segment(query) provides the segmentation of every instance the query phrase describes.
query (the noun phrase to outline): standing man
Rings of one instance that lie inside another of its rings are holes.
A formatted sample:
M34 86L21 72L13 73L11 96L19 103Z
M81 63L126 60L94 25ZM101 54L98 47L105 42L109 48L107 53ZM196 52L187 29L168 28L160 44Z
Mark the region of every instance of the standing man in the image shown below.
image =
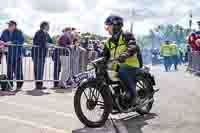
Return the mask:
M184 62L187 63L189 63L191 65L190 61L191 63L191 49L190 45L187 45L185 53L185 57L184 60L185 58Z
M161 45L160 50L160 54L164 59L164 66L167 73L170 69L171 65L171 49L169 41L167 41L169 40L165 41L165 43Z
M184 64L184 56L183 49L182 48L178 48L178 52L179 56L178 55L179 59L179 63L180 65Z
M61 37L60 37L58 42L59 46L63 47L63 49L60 49L60 53L61 69L61 80L60 84L61 88L68 88L68 85L70 81L71 73L71 60L70 62L71 54L71 49L73 41L72 29L69 27L65 27L67 28L63 29L63 33Z
M60 48L55 48L53 52L52 59L54 63L54 81L55 79L54 84L54 88L58 88L59 86L59 81L58 81L60 76L61 68L60 54L61 50ZM58 40L55 41L58 42Z
M199 28L198 31L195 31L191 33L188 37L188 42L192 49L193 54L195 51L200 51L200 45L199 47L196 41L196 40L200 39L200 21L197 21L197 24Z
M190 45L187 45L187 47L185 55L185 62L188 63L187 68L186 70L189 71L191 71L192 65L192 51Z
M175 42L170 44L171 54L171 59L173 66L174 64L175 70L178 70L177 66L178 64L178 49L176 43Z
M188 42L192 49L192 69L195 71L200 71L200 63L199 59L200 55L200 46L198 42L200 42L197 40L200 40L200 21L197 22L199 29L196 31L191 33L188 38Z
M88 57L88 42L89 44L88 40L89 41L87 37L86 37L84 38L83 38L80 45L84 50L80 53L81 57L80 58L81 69L82 73L84 71L86 71L88 62L89 62Z
M16 22L11 20L11 21L8 22L8 28L5 30L3 32L1 36L0 40L7 44L15 44L13 45L9 45L8 47L7 64L7 72L8 80L13 80L13 75L15 75L17 81L18 80L23 80L22 62L22 50L24 41L24 37L22 31L17 28L17 24ZM17 87L16 91L22 90L21 89L23 85L23 83L22 81L18 81L17 83ZM11 86L13 86L13 82L12 81L10 82Z
M81 47L80 46L80 37L79 35L75 33L73 40L73 45L71 55L72 55L71 64L72 76L74 76L80 73L80 69L81 71L80 67L81 53L83 53L85 50Z
M4 51L3 50L4 46L4 42L0 40L0 64L2 64L2 59Z
M36 83L36 89L42 90L40 89L45 89L47 88L43 87L43 82L40 80L43 80L44 68L45 63L45 59L47 55L48 49L48 43L52 43L52 40L48 33L49 29L49 23L45 21L40 24L40 30L38 30L35 34L35 35L33 39L33 43L34 47L32 49L32 57L34 65L34 72Z

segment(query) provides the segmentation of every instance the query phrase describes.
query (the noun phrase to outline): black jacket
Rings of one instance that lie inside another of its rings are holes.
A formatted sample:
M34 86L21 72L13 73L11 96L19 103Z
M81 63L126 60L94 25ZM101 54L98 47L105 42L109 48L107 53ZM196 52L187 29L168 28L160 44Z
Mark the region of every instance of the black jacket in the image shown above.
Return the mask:
M32 50L32 58L34 59L36 57L40 57L38 58L42 57L46 57L47 56L48 48L48 43L52 43L53 42L51 38L48 33L47 33L42 30L40 30L36 32L34 37L33 40L33 45L38 47L33 47Z

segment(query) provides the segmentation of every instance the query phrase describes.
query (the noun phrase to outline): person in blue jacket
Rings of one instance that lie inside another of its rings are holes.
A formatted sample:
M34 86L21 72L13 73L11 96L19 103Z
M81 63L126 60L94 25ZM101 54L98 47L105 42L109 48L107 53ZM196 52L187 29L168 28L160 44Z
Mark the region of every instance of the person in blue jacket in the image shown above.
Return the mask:
M43 81L42 83L44 71L45 59L47 55L48 49L48 43L52 43L53 42L48 32L49 30L49 23L45 21L40 24L40 28L35 34L33 40L33 45L34 45L32 49L32 57L34 65L34 72L36 83L36 89L42 90L40 89L45 89L47 88L43 87Z
M8 46L7 63L7 75L9 80L13 80L13 77L15 74L16 80L23 80L22 62L22 52L24 40L24 37L22 31L17 28L17 23L14 21L12 20L8 22L8 28L3 31L1 36L0 39L2 41L8 44L13 44L15 45L10 45ZM19 91L22 88L23 84L23 82L22 81L18 81L17 84L17 89L15 90ZM13 82L12 81L10 82L11 86L13 86ZM11 89L10 87L9 89Z

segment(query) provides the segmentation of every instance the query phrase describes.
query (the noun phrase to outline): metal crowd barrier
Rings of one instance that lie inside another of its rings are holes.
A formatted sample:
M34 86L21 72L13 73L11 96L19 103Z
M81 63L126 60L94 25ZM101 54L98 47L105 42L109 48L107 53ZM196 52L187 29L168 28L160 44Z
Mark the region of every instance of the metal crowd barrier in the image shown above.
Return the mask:
M18 45L13 44L9 44L5 46L7 47L0 48L0 75L6 75L7 79L2 81L17 82L33 82L37 81L46 82L58 82L60 81L61 69L62 67L66 67L61 65L61 55L65 55L69 54L70 59L67 64L69 64L70 70L69 74L72 76L81 72L85 71L87 66L88 60L88 55L85 49L81 48L82 47L74 48L65 48L50 44L48 47L44 48L33 45L25 44L20 46Z
M188 54L188 66L187 70L194 73L200 73L200 51L193 51L193 52Z

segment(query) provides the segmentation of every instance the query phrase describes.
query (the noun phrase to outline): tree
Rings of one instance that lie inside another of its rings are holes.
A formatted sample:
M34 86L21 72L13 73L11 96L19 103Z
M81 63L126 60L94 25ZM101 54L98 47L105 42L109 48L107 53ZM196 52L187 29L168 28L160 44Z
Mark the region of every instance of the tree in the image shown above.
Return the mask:
M30 36L25 34L24 36L25 40L25 43L29 44L33 44L33 38Z
M57 44L58 40L60 36L58 35L56 35L52 37L53 44Z

